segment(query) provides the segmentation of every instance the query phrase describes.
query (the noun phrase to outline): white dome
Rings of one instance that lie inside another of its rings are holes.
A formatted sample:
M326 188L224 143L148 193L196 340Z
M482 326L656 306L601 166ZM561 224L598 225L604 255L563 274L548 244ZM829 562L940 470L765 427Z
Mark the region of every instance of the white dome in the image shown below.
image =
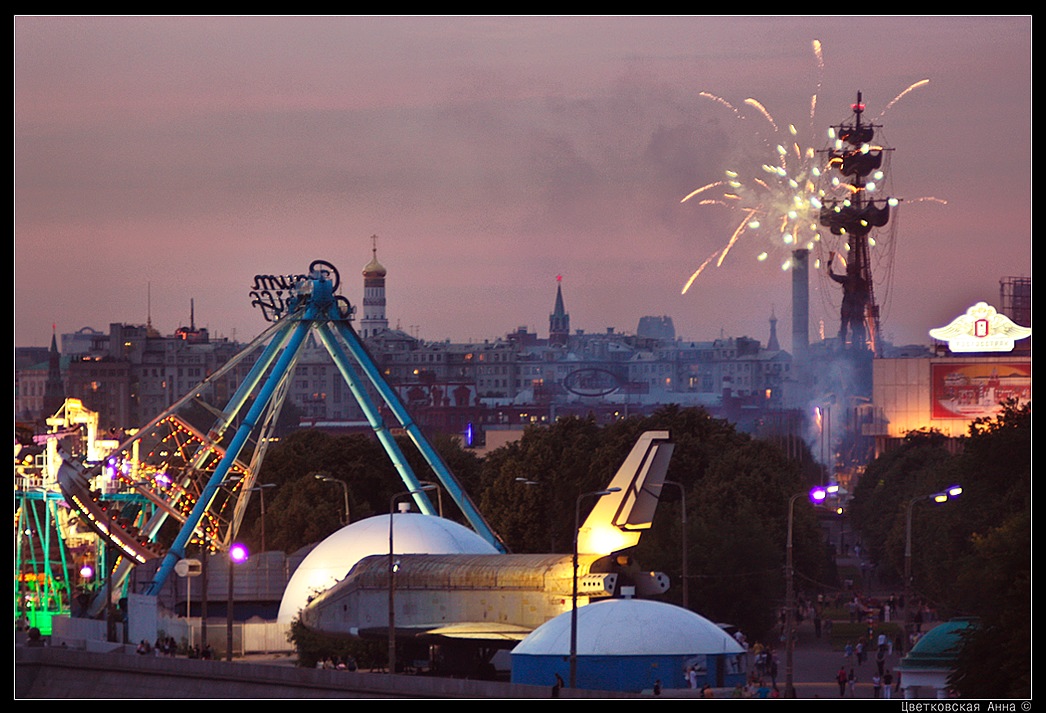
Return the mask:
M365 557L389 552L389 516L385 514L371 517L348 525L335 532L316 546L303 560L291 577L284 593L278 616L279 623L289 624L312 597L328 589L346 576L355 564ZM497 549L475 532L455 522L435 516L413 513L397 513L394 525L394 549L401 554L497 554Z
M678 606L658 601L634 599L612 599L579 607L577 611L577 654L593 656L630 655L679 655L744 653L741 645L714 623L698 614ZM550 620L536 629L513 649L512 655L570 655L571 612L568 611Z

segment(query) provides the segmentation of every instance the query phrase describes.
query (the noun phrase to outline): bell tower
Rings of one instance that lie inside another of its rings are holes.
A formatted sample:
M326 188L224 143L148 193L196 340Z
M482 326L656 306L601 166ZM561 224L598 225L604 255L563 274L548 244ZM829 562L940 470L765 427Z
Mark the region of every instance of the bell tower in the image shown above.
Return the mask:
M377 237L375 234L372 238L372 259L364 268L362 272L364 280L363 315L360 324L360 337L368 338L388 329L388 322L385 311L386 307L385 280L387 271L376 258L376 245Z

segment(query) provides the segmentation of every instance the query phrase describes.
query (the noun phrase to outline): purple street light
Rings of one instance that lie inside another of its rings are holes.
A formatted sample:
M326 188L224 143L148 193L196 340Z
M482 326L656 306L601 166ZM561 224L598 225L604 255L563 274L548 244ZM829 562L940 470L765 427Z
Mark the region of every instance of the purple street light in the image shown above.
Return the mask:
M249 556L249 552L246 546L241 543L233 543L228 550L229 561L228 584L227 623L227 643L226 660L231 662L233 653L233 619L234 591L234 577L235 565L245 562Z

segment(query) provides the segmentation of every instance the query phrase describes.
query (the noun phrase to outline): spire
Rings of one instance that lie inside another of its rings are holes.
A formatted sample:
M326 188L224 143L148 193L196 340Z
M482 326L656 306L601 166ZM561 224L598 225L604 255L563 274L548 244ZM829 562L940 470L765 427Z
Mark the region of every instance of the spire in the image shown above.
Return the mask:
M557 290L554 309L549 319L549 344L553 346L566 346L569 335L569 315L565 310L561 287L562 275L557 275Z
M773 307L770 319L770 336L767 345L767 351L780 351L776 330L777 321Z
M52 326L52 339L50 348L48 372L44 395L43 408L45 418L54 415L63 406L65 399L64 383L62 379L60 355L57 348L56 331L56 325Z

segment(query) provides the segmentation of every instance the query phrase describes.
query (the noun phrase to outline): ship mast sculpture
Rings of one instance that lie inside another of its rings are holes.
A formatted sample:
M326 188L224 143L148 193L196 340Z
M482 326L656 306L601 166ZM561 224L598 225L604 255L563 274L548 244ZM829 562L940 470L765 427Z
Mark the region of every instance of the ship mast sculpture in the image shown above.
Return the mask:
M834 146L828 150L828 166L842 175L843 186L849 195L845 198L826 202L820 210L820 223L836 235L847 236L845 272L838 274L834 271L835 252L830 253L827 265L829 278L842 286L843 294L840 316L839 343L842 348L870 351L874 355L879 352L879 309L875 299L869 255L869 235L873 229L885 226L890 219L890 208L897 200L871 197L883 175L881 169L885 148L871 143L875 137L875 125L862 122L862 114L865 108L860 91L853 106L853 121L833 127L836 140Z

